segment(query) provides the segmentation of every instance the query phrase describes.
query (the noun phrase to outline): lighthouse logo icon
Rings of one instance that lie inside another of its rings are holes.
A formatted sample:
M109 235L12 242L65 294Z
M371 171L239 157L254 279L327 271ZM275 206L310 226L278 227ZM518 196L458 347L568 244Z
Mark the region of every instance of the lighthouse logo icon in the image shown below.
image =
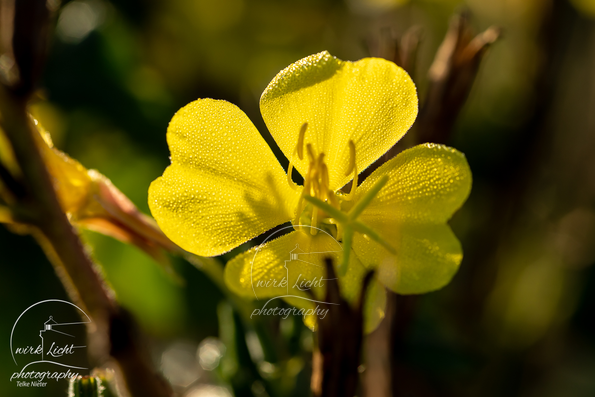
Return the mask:
M41 361L49 361L56 358L61 358L60 361L64 361L64 358L72 358L76 351L75 349L85 348L87 346L79 346L74 344L75 336L59 330L59 327L85 324L85 322L79 322L59 323L54 320L52 315L44 324L44 328L40 331L39 335L41 339ZM75 367L81 369L86 369L84 368Z
M286 276L287 280L290 280L290 266L298 264L301 262L307 264L311 266L315 266L319 267L321 266L307 261L303 259L307 253L300 249L299 244L296 244L295 247L289 254L290 259L284 261L284 267L286 270ZM289 290L290 288L289 283L287 283L287 293L289 296Z

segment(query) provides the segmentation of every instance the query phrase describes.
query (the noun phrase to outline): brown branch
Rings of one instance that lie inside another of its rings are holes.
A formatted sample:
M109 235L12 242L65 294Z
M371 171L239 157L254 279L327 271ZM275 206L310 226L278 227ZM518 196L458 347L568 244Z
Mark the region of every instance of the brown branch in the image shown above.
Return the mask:
M367 274L362 284L359 302L353 307L342 298L333 265L331 260L327 258L325 262L326 266L328 283L324 302L330 303L326 317L318 319L318 349L313 352L313 369L311 383L312 394L316 397L352 397L356 394L359 377L358 368L360 364L361 349L363 337L363 307L366 292L373 275L372 271ZM345 326L339 329L344 324Z
M478 72L481 62L486 51L500 36L500 30L495 27L491 27L482 33L474 37L467 12L453 17L446 35L429 70L429 85L427 97L422 107L416 124L417 142L425 142L446 143L451 131L470 92Z

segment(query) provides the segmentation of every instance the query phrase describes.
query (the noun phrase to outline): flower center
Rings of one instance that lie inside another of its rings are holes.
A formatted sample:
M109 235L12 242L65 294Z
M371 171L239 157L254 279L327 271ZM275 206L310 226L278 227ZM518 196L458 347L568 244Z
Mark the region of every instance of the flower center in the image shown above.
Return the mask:
M343 257L338 266L338 274L343 277L347 271L354 232L361 233L365 239L376 241L394 255L396 252L392 245L376 232L365 224L358 220L359 216L378 194L388 181L389 177L385 175L381 176L351 207L348 211L342 211L341 206L342 202L353 200L358 181L358 172L356 162L356 151L354 142L350 139L349 144L350 159L345 175L354 174L349 194L344 194L340 190L332 191L329 186L329 177L328 168L324 161L324 153L316 153L311 144L307 144L306 148L309 161L308 170L304 178L304 186L299 199L295 218L292 222L294 229L306 233L304 226L309 226L310 234L315 236L320 228L329 233L336 239L342 242L343 250ZM292 179L293 164L296 154L301 161L304 155L304 138L308 123L304 123L301 128L296 147L292 155L287 174L288 182L293 189L297 191L297 186Z
M320 228L330 233L340 241L342 237L341 225L325 211L307 202L304 198L308 196L318 199L341 211L341 201L351 201L354 196L358 181L358 175L355 156L355 145L351 139L349 145L350 160L345 175L354 174L351 189L349 194L331 190L329 186L329 175L328 168L324 160L325 155L322 151L318 154L310 143L305 145L307 155L309 161L308 170L304 178L304 185L299 199L295 217L292 222L295 229L305 231L302 226L309 226L310 234L316 235ZM292 188L298 189L292 178L293 164L296 154L301 161L304 157L304 139L308 124L304 123L300 130L298 141L290 162L287 175L289 184Z

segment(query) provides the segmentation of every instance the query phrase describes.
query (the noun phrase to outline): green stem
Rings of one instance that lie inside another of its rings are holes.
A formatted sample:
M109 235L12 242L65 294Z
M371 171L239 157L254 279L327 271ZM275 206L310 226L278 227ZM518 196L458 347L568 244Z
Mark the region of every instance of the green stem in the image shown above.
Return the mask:
M333 218L340 223L348 223L349 219L347 215L339 210L333 207L329 204L315 197L307 195L304 195L304 199L325 212Z

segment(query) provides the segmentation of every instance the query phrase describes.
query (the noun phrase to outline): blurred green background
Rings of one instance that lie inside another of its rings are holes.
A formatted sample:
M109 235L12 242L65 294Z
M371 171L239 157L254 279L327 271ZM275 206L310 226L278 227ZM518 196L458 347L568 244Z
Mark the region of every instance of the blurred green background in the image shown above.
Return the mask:
M396 381L407 396L495 396L584 397L595 395L595 103L595 1L589 0L246 0L75 0L62 3L40 93L31 110L53 136L56 146L86 166L101 171L143 211L148 213L147 188L169 163L165 134L170 117L182 106L199 97L225 99L240 106L262 132L267 131L257 108L261 92L276 73L299 58L324 50L347 61L375 54L374 45L388 29L400 35L413 26L421 26L423 33L418 62L414 75L422 100L427 86L427 71L454 12L464 7L471 11L471 20L478 33L493 24L503 28L503 36L487 53L470 96L447 143L466 154L475 180L471 197L450 223L464 246L465 258L453 282L441 291L417 297L399 333ZM199 378L212 385L195 389L193 397L231 395L209 365L195 358L196 350L221 352L223 348L215 338L219 335L217 306L223 295L200 271L181 260L174 265L187 282L185 287L174 283L154 261L135 248L90 232L83 232L88 247L104 271L120 302L136 316L152 345L157 363L174 383L187 384ZM28 396L63 395L58 390L17 388L8 380L15 367L8 346L11 327L21 312L37 301L51 298L68 299L50 264L32 238L11 234L4 226L0 227L0 300L2 304L0 371L0 395ZM308 381L306 376L295 387L295 395L307 395ZM250 389L253 395L264 395L258 384Z

